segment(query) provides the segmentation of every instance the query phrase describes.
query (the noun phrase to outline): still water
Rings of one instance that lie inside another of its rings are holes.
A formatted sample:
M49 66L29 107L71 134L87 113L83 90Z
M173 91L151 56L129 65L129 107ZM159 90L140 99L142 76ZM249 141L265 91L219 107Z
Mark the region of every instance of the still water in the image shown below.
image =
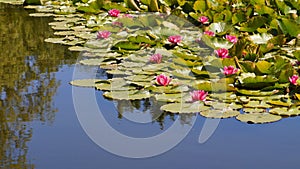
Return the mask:
M279 122L265 125L255 125L245 124L233 119L226 119L221 121L217 129L209 140L202 144L198 142L199 135L205 121L201 116L197 116L196 123L185 139L173 149L155 157L140 159L134 159L117 156L106 151L101 148L91 140L81 127L74 109L72 95L72 87L68 84L72 78L75 65L79 53L70 53L65 46L44 43L44 39L53 36L53 32L48 25L52 18L34 18L28 16L28 12L21 7L0 4L0 35L1 39L0 52L0 165L0 169L117 169L121 168L130 169L215 169L229 168L234 169L280 169L284 168L291 169L300 169L300 118L298 117L284 119ZM148 101L136 102L114 102L104 99L100 91L96 91L97 101L101 108L105 118L114 129L133 137L149 137L165 131L171 126L175 119L179 118L182 126L189 125L191 116L161 115L152 122L143 124L130 121L122 116L138 110L152 117L155 109ZM88 76L88 71L83 68L81 72L83 77ZM105 76L100 69L99 76ZM120 141L118 146L123 146Z

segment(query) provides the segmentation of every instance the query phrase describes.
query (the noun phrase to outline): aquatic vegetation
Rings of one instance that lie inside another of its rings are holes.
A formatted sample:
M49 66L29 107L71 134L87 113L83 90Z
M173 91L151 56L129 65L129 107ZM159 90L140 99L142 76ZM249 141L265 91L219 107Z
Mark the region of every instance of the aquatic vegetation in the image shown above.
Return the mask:
M77 3L77 11L89 12L83 16L76 16L77 20L61 19L61 24L53 23L53 27L58 31L66 31L79 30L83 33L68 33L68 37L61 37L57 39L48 39L48 41L79 46L85 42L84 47L75 49L85 51L86 59L79 62L85 65L96 65L105 70L113 78L104 80L95 81L96 89L106 91L104 96L111 99L123 100L152 98L166 103L161 106L161 110L174 113L199 113L203 116L210 118L229 118L234 117L243 122L256 123L265 123L280 120L281 116L294 115L300 104L300 97L296 74L299 74L299 65L297 64L300 60L299 43L300 26L296 19L300 18L295 10L300 10L299 5L282 1L245 1L238 3L234 2L200 0L190 1L168 1L164 5L155 0L148 3L142 0L139 4L134 1L122 2L107 2L99 1L95 4L81 2ZM111 33L108 39L95 40L94 32L100 32L108 29ZM102 9L109 11L115 9L120 11L113 16L100 13ZM202 91L193 97L206 102L190 102L193 92ZM148 14L143 14L143 11L153 11L162 13ZM140 11L137 13L129 10Z

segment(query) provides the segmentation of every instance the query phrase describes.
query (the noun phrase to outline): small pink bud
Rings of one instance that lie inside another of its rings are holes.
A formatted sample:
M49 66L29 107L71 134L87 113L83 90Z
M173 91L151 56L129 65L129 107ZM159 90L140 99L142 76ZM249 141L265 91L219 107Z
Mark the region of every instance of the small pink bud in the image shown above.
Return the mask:
M210 36L214 36L216 34L212 31L208 31L210 30L206 31L205 30L204 34Z

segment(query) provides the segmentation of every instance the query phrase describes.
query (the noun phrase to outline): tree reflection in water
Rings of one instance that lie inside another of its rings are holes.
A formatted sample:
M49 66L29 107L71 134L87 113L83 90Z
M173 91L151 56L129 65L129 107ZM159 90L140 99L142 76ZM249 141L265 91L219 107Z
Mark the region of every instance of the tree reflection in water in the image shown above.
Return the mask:
M27 157L27 142L31 140L32 134L32 130L30 122L37 121L50 124L54 121L56 109L53 104L53 98L59 85L54 73L58 71L63 64L71 64L75 62L71 54L66 47L57 47L57 45L44 43L44 39L54 34L48 24L53 18L33 18L28 16L28 12L21 7L12 6L0 3L0 34L1 40L0 51L0 168L16 168L21 169L34 168L34 164L31 164Z

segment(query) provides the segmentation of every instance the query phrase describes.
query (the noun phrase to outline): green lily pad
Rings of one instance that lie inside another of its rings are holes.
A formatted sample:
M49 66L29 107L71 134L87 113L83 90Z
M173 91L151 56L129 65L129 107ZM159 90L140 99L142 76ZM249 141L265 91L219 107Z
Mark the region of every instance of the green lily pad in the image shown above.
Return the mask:
M252 101L248 102L248 103L244 105L244 107L251 108L268 108L273 107L271 105L267 104L263 101Z
M151 94L147 91L134 90L130 90L128 91L116 91L106 92L102 95L105 97L110 99L121 100L137 100L149 98L151 97Z
M268 101L268 103L273 105L280 106L288 107L292 106L293 103L289 102L285 102L278 100L270 100L272 101Z
M151 90L152 92L159 93L170 93L168 94L180 93L185 92L189 90L187 86L179 85L181 86L173 86L169 85L171 86L152 86L147 89Z
M260 108L243 108L243 111L249 113L265 113L266 111L266 109Z
M229 118L234 117L240 114L240 112L236 110L220 110L215 109L211 110L201 111L200 114L205 117L210 118Z
M180 102L184 99L181 98L185 95L183 93L179 93L171 94L161 93L163 94L157 94L156 93L155 98L157 101L168 102Z
M188 103L184 103L180 102L182 103L174 103L163 105L160 109L168 112L175 113L196 113L210 109L211 108L204 105L200 102Z
M243 95L252 96L270 96L275 94L279 92L279 90L268 91L252 90L241 89L237 89L236 91L241 94Z
M98 66L102 63L104 62L105 58L99 58L97 59L87 59L79 61L80 64L92 66Z
M285 107L280 107L282 108L274 108L269 111L269 113L282 116L296 116L300 115L300 111L299 108L295 108L295 107L289 109Z
M98 79L78 79L80 80L76 80L70 81L70 84L74 86L85 87L95 87L95 82L100 80Z
M241 114L236 117L237 120L248 123L253 123L258 124L274 122L281 120L283 118L280 116L267 113L247 113L245 114Z

